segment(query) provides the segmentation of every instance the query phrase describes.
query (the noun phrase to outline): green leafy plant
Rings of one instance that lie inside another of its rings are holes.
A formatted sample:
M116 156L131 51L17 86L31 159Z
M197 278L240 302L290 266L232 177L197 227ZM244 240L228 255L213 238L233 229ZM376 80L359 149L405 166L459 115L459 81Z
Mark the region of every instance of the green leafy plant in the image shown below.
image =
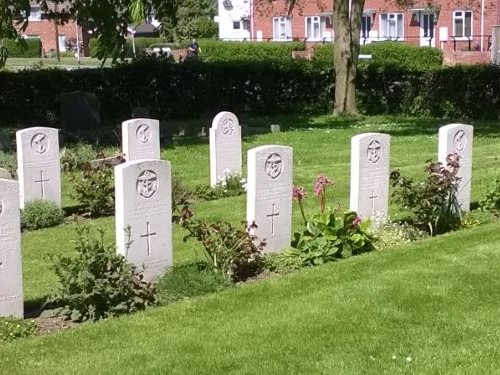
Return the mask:
M79 170L85 167L89 161L96 158L97 152L92 146L86 143L78 143L70 148L66 147L62 149L60 153L60 157L61 169L64 171L74 171Z
M302 262L303 266L313 266L359 254L375 250L374 242L376 238L369 231L371 224L368 220L362 221L360 217L354 211L329 210L322 212L313 214L308 221L304 231L294 233L294 239L291 246L296 250L291 250L289 254L300 258Z
M229 280L234 281L243 281L250 277L254 276L261 270L261 252L265 246L265 242L259 241L257 237L248 233L253 226L247 227L245 222L245 229L239 229L226 222L219 222L212 224L208 224L201 220L193 219L192 213L188 207L184 207L181 217L181 225L190 233L183 239L195 238L202 244L204 252L213 269L220 273Z
M12 341L19 338L32 336L38 334L38 327L33 321L29 320L25 320L12 317L0 317L0 342Z
M336 184L326 176L322 174L317 177L314 187L314 193L319 201L319 213L313 214L307 221L302 203L307 195L303 187L294 187L292 193L293 198L298 201L301 213L304 220L305 227L304 231L294 233L292 244L293 250L286 253L290 256L299 258L303 266L313 266L374 250L375 237L369 230L371 225L370 221L361 219L356 212L327 208L327 187Z
M402 221L403 222L386 222L376 230L376 234L379 241L377 246L380 248L391 248L399 245L416 241L424 238L428 236L428 232L422 230L406 222Z
M267 270L274 273L282 274L286 274L297 270L302 268L303 266L302 262L300 258L295 256L290 256L288 252L286 251L284 252L268 253L263 256L263 269Z
M417 183L410 178L401 175L399 171L393 171L390 176L394 189L393 196L396 202L401 204L405 209L409 210L413 224L423 228L427 228L431 235L446 232L459 227L461 219L461 209L457 200L456 196L461 178L457 176L460 165L458 155L451 154L447 156L446 167L441 163L428 160L426 163L425 171L428 175L426 181Z
M7 170L11 175L14 179L17 175L17 164L16 155L13 153L3 152L5 151L0 150L0 168L3 168Z
M92 237L88 226L77 227L78 238L75 242L76 257L52 257L53 267L59 282L58 287L45 304L60 308L63 314L74 321L94 321L110 317L142 310L157 303L157 293L155 285L144 281L142 275L135 266L127 262L123 256L116 254L114 244L105 244L103 230L98 228L99 238Z
M194 196L201 199L208 200L214 200L226 197L234 196L238 196L245 193L247 185L246 179L241 176L241 173L231 173L228 171L224 171L224 178L219 179L214 187L211 187L207 185L200 185L195 188L193 192Z
M56 226L62 223L64 219L63 211L57 205L55 202L44 200L34 200L26 203L24 208L21 212L21 228L29 231Z
M114 209L114 192L113 167L107 164L104 161L93 169L88 163L83 171L76 173L71 176L73 190L69 195L74 199L78 201L81 206L82 213L91 216L103 215L112 213Z
M221 291L231 285L225 277L219 272L215 272L213 268L207 262L198 262L189 264L175 265L158 281L158 291L160 302L164 304L205 294Z
M482 225L494 222L497 218L495 213L486 210L481 209L475 210L467 212L462 215L461 228L473 228Z
M500 215L500 176L497 176L493 182L489 187L484 198L479 201L479 205L481 209L495 213L496 215Z

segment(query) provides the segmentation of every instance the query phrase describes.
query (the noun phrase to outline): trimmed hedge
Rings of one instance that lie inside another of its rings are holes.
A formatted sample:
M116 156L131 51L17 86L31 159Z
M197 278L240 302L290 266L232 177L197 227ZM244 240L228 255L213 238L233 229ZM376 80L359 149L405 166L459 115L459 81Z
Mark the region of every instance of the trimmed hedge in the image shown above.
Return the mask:
M39 38L24 38L25 47L21 46L20 44L13 40L9 39L4 40L4 42L9 54L9 57L22 58L37 58L41 57L42 49L41 42Z
M258 62L244 61L206 63L195 61L175 64L150 58L131 64L124 64L115 68L93 69L83 69L71 71L53 70L10 72L0 72L0 120L3 126L31 123L59 125L60 112L59 94L79 90L94 92L100 98L102 118L105 124L111 126L128 118L131 108L135 106L149 107L153 116L172 118L191 118L199 116L212 116L223 110L258 115L289 113L325 113L331 110L334 95L333 78L333 69L299 60ZM370 64L360 69L358 80L358 98L360 110L367 114L406 114L467 119L500 119L500 66L485 65L460 66L418 71L413 71L391 65Z
M285 60L292 60L292 51L300 51L305 50L305 46L303 42L244 42L226 41L204 40L199 42L202 52L199 56L205 61L264 61L272 59Z
M166 38L146 37L138 37L134 39L135 43L137 57L143 53L145 49L154 46L169 46L170 48L174 47L172 43L168 43ZM125 46L125 53L124 57L129 58L133 58L133 48L131 39L127 39ZM91 39L89 43L89 48L91 57L95 57L98 46L98 43L96 39Z
M365 63L374 63L380 65L396 65L411 70L425 70L442 66L443 55L441 50L433 47L420 47L399 42L388 41L386 42L379 42L362 45L360 54L372 54L372 59ZM313 60L317 63L324 64L333 62L333 44L324 44L315 47L315 51Z

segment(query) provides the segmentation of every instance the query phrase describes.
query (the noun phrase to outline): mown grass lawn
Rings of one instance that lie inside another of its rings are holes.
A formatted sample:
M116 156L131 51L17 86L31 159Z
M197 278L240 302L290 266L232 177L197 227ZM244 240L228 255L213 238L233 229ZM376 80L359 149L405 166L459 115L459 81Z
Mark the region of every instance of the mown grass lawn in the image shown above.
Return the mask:
M497 318L500 312L500 261L500 222L427 240L411 245L353 258L338 263L301 271L290 275L231 289L227 291L96 324L85 324L65 332L0 345L0 373L12 374L123 373L224 373L247 374L301 373L348 374L441 373L460 374L495 373L499 359L500 324ZM340 121L328 116L282 116L274 118L242 119L249 127L278 123L287 131L248 136L243 141L245 165L247 149L266 144L285 144L294 148L294 184L305 186L310 193L305 207L310 212L318 207L311 190L316 176L323 172L337 182L330 192L330 203L348 207L350 138L358 133L378 131L391 133L391 169L399 168L405 174L422 179L425 160L437 157L437 129L449 121L395 117L368 117L354 121ZM27 309L40 304L54 287L56 279L50 268L49 255L71 254L76 223L22 234L25 300ZM500 174L499 147L500 128L497 124L472 122L475 127L472 192L472 202L481 199L493 177ZM175 177L189 187L209 183L209 163L208 140L177 140L175 147L162 149L162 158L171 161ZM245 196L193 203L194 214L209 221L224 220L237 224L245 218ZM183 243L184 230L174 225L174 260L177 264L191 262L202 257L201 248L194 242ZM114 217L104 217L85 222L94 227L105 227L108 242L114 240ZM67 207L76 204L69 196L70 180L64 177L63 205ZM301 217L295 206L293 230L301 230ZM392 204L391 215L397 217L403 214Z
M485 374L497 373L500 360L500 302L500 224L496 223L474 229L461 231L386 251L378 252L260 282L121 318L93 324L47 336L21 340L0 346L0 373L11 374L144 374L149 373L186 374Z

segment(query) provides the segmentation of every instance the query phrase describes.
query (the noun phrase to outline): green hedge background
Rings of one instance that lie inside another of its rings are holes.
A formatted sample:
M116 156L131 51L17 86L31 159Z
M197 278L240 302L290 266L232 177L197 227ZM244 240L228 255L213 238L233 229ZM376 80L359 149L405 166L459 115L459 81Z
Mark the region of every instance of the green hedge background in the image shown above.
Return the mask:
M9 57L20 58L40 58L42 53L41 46L41 42L39 38L27 38L23 40L25 41L24 46L17 42L9 39L3 40L3 42L9 53Z

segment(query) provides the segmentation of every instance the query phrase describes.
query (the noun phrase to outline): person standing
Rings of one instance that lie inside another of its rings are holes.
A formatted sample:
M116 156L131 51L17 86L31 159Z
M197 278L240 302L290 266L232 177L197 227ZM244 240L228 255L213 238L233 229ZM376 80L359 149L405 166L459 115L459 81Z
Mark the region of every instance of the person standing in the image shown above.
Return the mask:
M197 57L199 53L202 53L202 51L199 45L196 40L196 39L193 38L191 43L189 47L188 46L189 56L193 57Z

